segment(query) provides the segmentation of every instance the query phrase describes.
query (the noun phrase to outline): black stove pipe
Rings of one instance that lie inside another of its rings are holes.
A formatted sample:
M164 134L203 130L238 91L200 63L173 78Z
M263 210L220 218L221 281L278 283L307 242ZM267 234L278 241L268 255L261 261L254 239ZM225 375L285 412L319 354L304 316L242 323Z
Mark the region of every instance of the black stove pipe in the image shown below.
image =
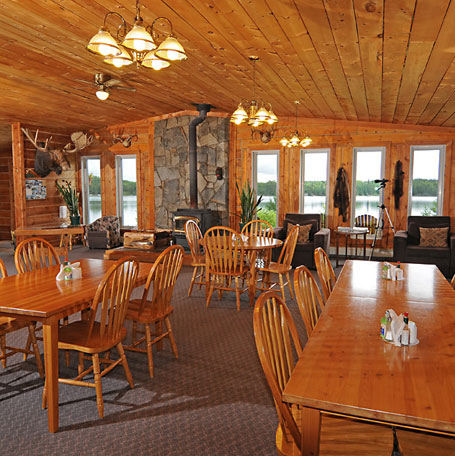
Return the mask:
M198 208L198 200L197 177L197 138L196 127L206 119L207 115L211 108L211 104L197 104L196 108L199 112L199 116L192 120L189 125L189 136L188 140L189 144L189 166L190 188L190 208Z

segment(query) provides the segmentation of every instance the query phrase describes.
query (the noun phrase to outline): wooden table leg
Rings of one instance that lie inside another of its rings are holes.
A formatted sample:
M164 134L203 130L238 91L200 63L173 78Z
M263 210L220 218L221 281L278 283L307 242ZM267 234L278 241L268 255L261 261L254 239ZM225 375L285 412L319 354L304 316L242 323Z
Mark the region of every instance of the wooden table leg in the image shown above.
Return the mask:
M366 233L364 233L364 243L363 241L364 245L363 258L366 259Z
M339 234L336 230L335 235L336 233L336 267L340 266L339 265Z
M321 415L319 410L305 407L302 410L302 427L301 431L302 435L302 456L318 456L319 454L320 433L321 419Z
M45 371L47 394L48 422L48 430L53 433L58 431L59 415L59 403L58 366L58 318L50 318L43 322L43 337L44 345Z
M254 250L252 250L250 258L251 262L250 269L250 278L248 294L249 294L250 306L254 306L255 301L256 289L256 266L257 252Z

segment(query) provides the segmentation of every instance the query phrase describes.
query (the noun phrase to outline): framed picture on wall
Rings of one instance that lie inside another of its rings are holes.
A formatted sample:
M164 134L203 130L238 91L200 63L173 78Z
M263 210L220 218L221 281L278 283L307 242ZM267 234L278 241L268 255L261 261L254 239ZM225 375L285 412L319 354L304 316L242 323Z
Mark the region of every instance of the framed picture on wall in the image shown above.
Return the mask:
M45 185L42 180L32 179L26 179L25 183L26 195L26 200L41 200L46 199L47 195L47 189Z

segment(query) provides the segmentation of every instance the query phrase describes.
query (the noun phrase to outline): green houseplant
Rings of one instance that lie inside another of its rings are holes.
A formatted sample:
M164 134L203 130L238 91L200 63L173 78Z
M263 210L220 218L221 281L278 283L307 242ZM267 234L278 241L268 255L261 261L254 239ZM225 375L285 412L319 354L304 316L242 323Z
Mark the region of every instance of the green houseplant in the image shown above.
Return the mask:
M80 224L79 201L79 194L72 187L71 183L65 180L63 180L61 186L56 180L56 185L63 198L65 203L68 208L70 215L71 225L75 226Z
M262 199L262 195L256 198L255 193L248 180L241 189L237 182L236 185L237 191L240 199L241 211L238 215L240 218L240 230L247 223L255 219Z

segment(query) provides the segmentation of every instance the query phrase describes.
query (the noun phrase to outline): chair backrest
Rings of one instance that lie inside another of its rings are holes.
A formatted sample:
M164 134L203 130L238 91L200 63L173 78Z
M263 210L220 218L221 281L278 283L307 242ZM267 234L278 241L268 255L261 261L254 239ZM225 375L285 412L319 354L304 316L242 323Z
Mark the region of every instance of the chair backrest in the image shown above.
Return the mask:
M202 234L200 228L194 220L188 220L185 225L185 233L187 241L189 245L193 261L197 260L197 258L201 253L201 246L200 242L202 239Z
M2 277L1 278L7 277L7 270L5 265L2 259L0 259L0 272Z
M151 308L152 315L163 315L167 313L170 307L171 300L175 284L183 263L184 250L182 246L178 245L174 245L169 247L161 253L155 261L150 271L145 285L140 308L138 313ZM148 299L150 288L153 283L152 295L151 299Z
M204 236L204 243L206 254L206 261L210 272L215 274L232 275L238 275L243 273L244 263L244 244L240 234L233 229L223 226L216 226L208 229Z
M288 434L287 429L292 436L297 447L301 449L301 438L300 431L291 412L291 406L282 401L282 394L296 363L302 352L302 348L295 324L289 311L284 302L277 293L269 291L262 294L255 303L253 322L254 333L257 350L262 367L273 396L283 434Z
M54 247L47 240L37 237L25 239L17 246L14 257L16 268L19 274L56 265L60 263L59 257Z
M374 234L375 231L377 226L378 226L378 222L377 218L371 215L367 214L363 214L356 217L355 216L354 225L356 227L367 227L369 230L369 234Z
M308 336L310 336L315 326L324 307L324 302L316 282L308 268L303 265L297 268L294 273L294 288L299 309L303 319Z
M278 263L282 264L290 268L294 254L299 232L299 225L296 225L288 232L281 251L280 255L278 259Z
M319 279L320 279L322 291L324 296L324 300L326 303L335 285L336 277L331 264L328 256L324 250L319 246L314 252L315 263Z
M132 291L138 274L139 264L133 257L126 257L119 260L114 264L110 268L105 274L98 287L90 309L90 327L88 335L88 340L92 336L95 320L99 314L98 320L99 324L100 332L99 336L114 339L118 338L123 327L129 300Z
M253 220L244 225L240 233L247 235L267 238L271 239L273 236L273 229L272 225L268 222L263 220Z

